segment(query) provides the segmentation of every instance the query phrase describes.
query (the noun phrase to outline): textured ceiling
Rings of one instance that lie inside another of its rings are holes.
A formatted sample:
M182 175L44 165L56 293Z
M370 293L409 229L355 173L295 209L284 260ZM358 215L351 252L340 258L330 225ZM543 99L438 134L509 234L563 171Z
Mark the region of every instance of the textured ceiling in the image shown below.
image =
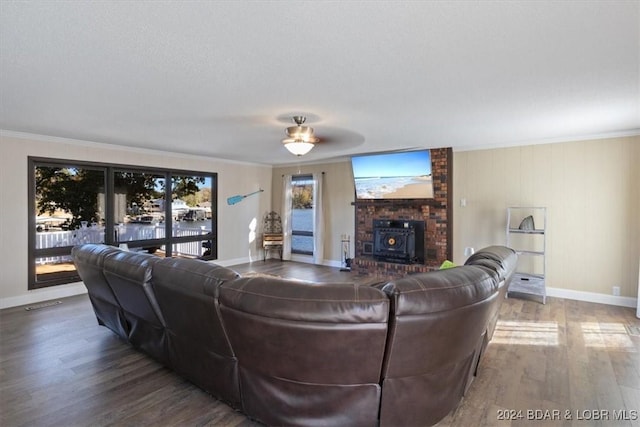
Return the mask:
M358 153L427 147L453 147L457 149L516 145L638 133L640 126L640 1L384 2L334 1L274 1L58 2L48 1L16 2L0 1L0 129L268 164L282 164L333 159ZM323 142L300 160L289 154L280 143L292 115L304 114Z

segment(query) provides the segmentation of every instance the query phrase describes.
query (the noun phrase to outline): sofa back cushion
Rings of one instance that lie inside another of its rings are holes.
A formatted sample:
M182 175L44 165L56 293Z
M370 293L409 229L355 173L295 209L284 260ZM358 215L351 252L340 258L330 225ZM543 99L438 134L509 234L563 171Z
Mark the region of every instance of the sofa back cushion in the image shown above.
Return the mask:
M129 328L129 340L131 344L155 358L162 363L168 365L168 356L166 345L165 323L151 285L152 267L161 259L155 256L139 252L118 251L105 259L104 266L104 274L116 297L122 306Z
M517 261L517 255L513 249L503 246L496 245L484 248L470 256L466 261L465 265L483 266L495 271L499 278L499 281L504 281L510 278L515 269Z
M174 369L205 390L235 407L240 406L237 366L237 362L221 320L218 303L218 297L220 286L227 281L236 279L238 275L235 271L212 263L193 259L165 258L155 264L153 270L153 288L166 325L170 360Z
M111 246L99 244L84 244L86 245L76 246L72 249L71 255L79 275L87 289L90 301L92 305L99 324L106 326L122 338L128 340L129 329L121 306L106 279L103 270L105 257L119 252L119 250Z
M502 301L505 297L514 272L515 271L518 258L516 252L510 248L503 246L490 246L479 251L468 258L464 265L471 265L487 269L492 274L497 275L499 296L491 309L491 313L487 328L487 334L483 347L483 352L493 335L497 322Z
M440 271L411 275L387 284L382 288L392 301L392 314L383 375L383 387L381 407L381 425L433 425L448 414L458 403L463 394L483 340L491 305L497 297L497 278L481 267L463 266Z
M248 277L225 283L221 288L220 299L221 312L235 353L239 362L243 409L249 415L269 425L377 425L380 390L379 383L387 332L389 300L379 289L349 284L313 284L269 277Z

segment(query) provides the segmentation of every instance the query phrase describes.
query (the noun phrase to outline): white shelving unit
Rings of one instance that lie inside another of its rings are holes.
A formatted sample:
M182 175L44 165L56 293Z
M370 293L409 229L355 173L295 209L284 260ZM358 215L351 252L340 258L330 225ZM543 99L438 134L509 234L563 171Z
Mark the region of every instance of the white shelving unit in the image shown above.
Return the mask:
M507 212L506 245L516 251L519 255L518 266L507 291L507 297L520 297L541 300L542 304L546 304L546 286L545 282L546 272L546 242L547 216L545 207L508 207Z

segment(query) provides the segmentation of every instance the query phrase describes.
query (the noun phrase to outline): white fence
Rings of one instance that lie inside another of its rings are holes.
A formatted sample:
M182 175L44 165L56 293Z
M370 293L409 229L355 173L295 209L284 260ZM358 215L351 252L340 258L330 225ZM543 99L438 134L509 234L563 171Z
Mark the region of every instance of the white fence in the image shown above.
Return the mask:
M66 231L36 232L36 249L40 249L78 245L88 243L104 243L104 227L89 227ZM161 239L165 237L165 225L128 224L116 226L119 242L124 243L136 240ZM203 249L200 241L172 244L172 254L181 256L198 257L202 255ZM204 235L212 231L204 227L196 228L188 228L174 227L172 236L179 237ZM68 256L39 257L36 262L41 265L70 261Z

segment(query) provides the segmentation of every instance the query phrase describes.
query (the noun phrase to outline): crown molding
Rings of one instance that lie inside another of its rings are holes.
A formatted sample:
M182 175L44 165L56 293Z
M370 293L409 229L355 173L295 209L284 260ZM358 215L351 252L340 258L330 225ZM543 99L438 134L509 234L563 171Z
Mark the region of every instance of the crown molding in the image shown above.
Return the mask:
M106 150L148 154L163 156L171 155L172 157L190 160L201 160L206 159L231 164L254 166L263 167L272 169L273 165L251 162L247 162L214 157L197 155L175 152L113 144L91 141L74 139L47 135L0 129L0 137L13 138L55 143L87 148L98 148Z
M556 138L552 138L537 140L520 141L511 143L493 143L481 144L470 146L463 146L453 147L454 152L476 151L480 150L517 147L525 146L549 144L569 142L574 142L607 139L620 138L638 136L640 135L640 129L632 129L630 130L606 133Z

